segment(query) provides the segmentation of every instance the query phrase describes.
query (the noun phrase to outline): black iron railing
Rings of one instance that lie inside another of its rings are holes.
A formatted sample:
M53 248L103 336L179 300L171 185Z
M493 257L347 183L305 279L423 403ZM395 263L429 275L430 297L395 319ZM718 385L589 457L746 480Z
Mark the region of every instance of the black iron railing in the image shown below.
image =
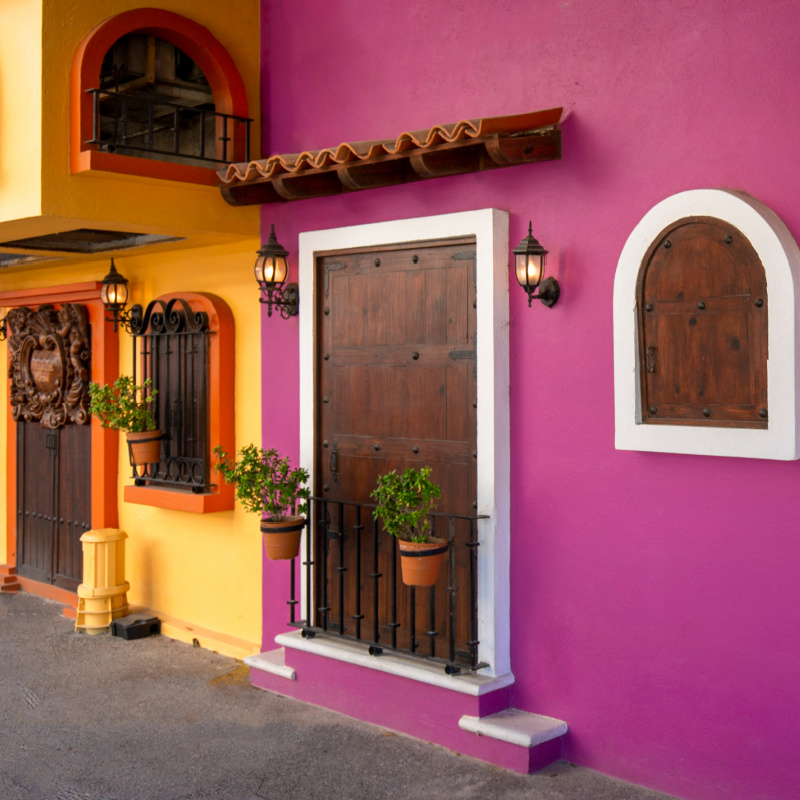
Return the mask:
M379 656L385 651L401 652L441 664L449 675L465 669L476 670L489 665L478 660L478 523L485 515L468 516L440 513L430 514L434 536L449 542L445 577L430 588L401 586L397 541L384 532L381 524L372 512L374 505L335 501L314 497L311 502L302 566L305 570L305 619L297 619L298 600L294 559L291 564L290 593L290 626L300 628L305 636L328 635L364 643L371 655ZM457 536L457 526L464 526L467 536ZM466 585L459 585L458 574L466 575ZM338 554L331 553L331 542L336 542ZM468 631L465 641L458 633L459 629ZM458 594L465 592L467 601L459 600ZM401 594L406 596L405 608L401 607ZM307 535L314 528L317 535Z
M93 101L92 138L85 143L96 145L108 151L147 153L165 157L195 159L202 162L225 163L236 160L249 161L251 119L207 109L177 104L167 99L125 94L104 89L88 89Z
M187 489L197 494L210 491L208 440L209 398L209 338L213 333L209 328L208 314L195 312L185 300L176 297L169 301L155 300L149 304L143 315L132 317L134 364L133 377L135 384L151 379L153 388L158 390L154 405L156 421L163 434L162 457L158 463L132 468L135 484ZM141 374L137 374L137 364L141 364Z

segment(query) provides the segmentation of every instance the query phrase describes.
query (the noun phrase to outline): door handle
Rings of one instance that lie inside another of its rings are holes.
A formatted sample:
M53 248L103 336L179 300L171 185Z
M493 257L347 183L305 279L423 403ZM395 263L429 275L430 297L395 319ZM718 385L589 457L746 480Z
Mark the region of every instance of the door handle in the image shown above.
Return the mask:
M333 480L338 483L338 472L339 468L338 463L338 445L334 442L330 456L329 463L330 471L333 476Z
M656 349L653 345L647 348L646 355L646 371L651 374L656 372Z

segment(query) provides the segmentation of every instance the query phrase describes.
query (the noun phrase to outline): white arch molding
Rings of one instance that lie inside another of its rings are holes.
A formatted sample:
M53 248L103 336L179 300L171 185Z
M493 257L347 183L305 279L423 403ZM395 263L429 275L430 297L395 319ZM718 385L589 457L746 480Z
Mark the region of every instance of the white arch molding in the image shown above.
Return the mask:
M622 251L615 274L613 306L615 420L615 445L617 449L787 460L797 459L800 452L798 369L798 337L800 322L796 310L800 301L800 249L783 222L765 205L743 193L716 189L703 189L683 192L669 197L652 208L632 231ZM768 362L767 371L769 420L767 429L723 428L642 423L638 350L636 284L640 266L650 244L671 223L689 216L715 217L733 225L747 237L760 258L765 270L768 299Z

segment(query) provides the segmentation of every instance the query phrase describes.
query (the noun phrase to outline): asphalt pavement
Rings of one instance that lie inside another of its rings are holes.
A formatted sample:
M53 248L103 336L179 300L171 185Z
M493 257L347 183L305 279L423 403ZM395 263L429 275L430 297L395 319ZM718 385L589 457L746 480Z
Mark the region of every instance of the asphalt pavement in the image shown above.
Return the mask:
M535 775L522 776L376 726L249 686L249 668L234 659L157 635L132 642L108 635L75 634L73 622L63 617L61 605L27 594L0 594L0 800L376 800L402 798L406 800L664 800L667 796L561 762Z

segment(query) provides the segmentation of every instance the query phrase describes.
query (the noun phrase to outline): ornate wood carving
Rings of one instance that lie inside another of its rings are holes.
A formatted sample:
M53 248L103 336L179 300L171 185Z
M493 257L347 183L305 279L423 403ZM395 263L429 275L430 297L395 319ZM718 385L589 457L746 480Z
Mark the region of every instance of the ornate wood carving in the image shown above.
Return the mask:
M83 305L65 304L58 310L50 303L35 309L22 307L9 311L8 318L10 362L8 372L11 381L10 400L14 420L39 421L44 428L55 429L69 422L83 425L89 421L89 406L88 389L91 352L87 311Z

